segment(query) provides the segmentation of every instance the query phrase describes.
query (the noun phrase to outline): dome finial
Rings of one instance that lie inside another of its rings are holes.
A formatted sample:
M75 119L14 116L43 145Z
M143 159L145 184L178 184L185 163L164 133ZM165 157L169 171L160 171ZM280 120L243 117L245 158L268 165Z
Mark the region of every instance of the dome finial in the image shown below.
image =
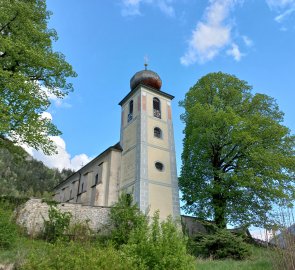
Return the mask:
M144 64L145 70L147 70L148 62L148 56L144 56Z

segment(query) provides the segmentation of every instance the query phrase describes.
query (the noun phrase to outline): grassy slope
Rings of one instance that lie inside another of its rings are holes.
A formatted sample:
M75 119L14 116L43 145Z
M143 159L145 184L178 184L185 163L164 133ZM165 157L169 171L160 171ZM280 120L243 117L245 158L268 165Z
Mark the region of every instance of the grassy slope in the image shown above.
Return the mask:
M248 259L243 261L223 260L197 260L197 270L272 270L273 268L272 259L273 251L269 250L269 249L253 247L252 254L252 256Z
M196 259L196 269L199 270L263 270L272 270L272 251L262 248L258 248L254 247L253 250L253 254L250 259L244 261L222 260L215 260L217 261L210 260L206 260ZM17 264L21 263L30 252L34 250L39 250L44 248L46 243L41 240L35 240L29 239L25 237L19 237L15 246L15 247L9 250L0 250L0 263L5 264L16 262Z

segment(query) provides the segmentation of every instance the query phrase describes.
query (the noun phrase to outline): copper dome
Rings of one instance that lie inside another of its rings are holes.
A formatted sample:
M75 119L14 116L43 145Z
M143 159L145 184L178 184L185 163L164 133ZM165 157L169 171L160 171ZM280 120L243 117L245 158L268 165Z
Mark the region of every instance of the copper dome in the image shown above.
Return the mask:
M149 86L158 90L160 90L162 85L162 81L158 74L150 70L143 70L136 73L135 74L131 79L130 81L130 85L131 91L135 89L139 84L143 84L144 85Z

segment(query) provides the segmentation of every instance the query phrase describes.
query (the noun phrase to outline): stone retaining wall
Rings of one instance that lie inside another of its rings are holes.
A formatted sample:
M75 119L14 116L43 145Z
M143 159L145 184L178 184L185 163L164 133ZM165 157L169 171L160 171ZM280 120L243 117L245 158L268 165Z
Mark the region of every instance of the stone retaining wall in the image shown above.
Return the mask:
M28 201L16 211L16 222L20 225L25 228L28 234L33 236L38 234L43 230L44 220L48 220L48 213L49 205L45 203L40 199L31 199ZM94 207L71 203L61 203L56 206L63 212L70 212L72 215L72 219L71 219L73 223L82 222L88 221L89 227L95 231L104 228L102 227L108 223L108 218L110 207Z

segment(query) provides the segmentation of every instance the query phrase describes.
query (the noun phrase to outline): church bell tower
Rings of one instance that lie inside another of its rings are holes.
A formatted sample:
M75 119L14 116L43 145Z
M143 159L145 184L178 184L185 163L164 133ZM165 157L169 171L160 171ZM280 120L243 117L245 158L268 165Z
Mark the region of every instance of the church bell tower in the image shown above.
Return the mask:
M158 210L160 211L160 218L163 219L170 215L174 218L180 217L178 181L177 177L174 138L171 107L171 102L174 97L167 93L161 91L162 81L158 74L150 70L145 69L136 73L130 80L130 86L131 90L123 99L119 104L122 108L121 115L121 130L120 143L122 147L120 188L120 192L124 192L132 195L135 201L143 212L147 212L151 215Z

